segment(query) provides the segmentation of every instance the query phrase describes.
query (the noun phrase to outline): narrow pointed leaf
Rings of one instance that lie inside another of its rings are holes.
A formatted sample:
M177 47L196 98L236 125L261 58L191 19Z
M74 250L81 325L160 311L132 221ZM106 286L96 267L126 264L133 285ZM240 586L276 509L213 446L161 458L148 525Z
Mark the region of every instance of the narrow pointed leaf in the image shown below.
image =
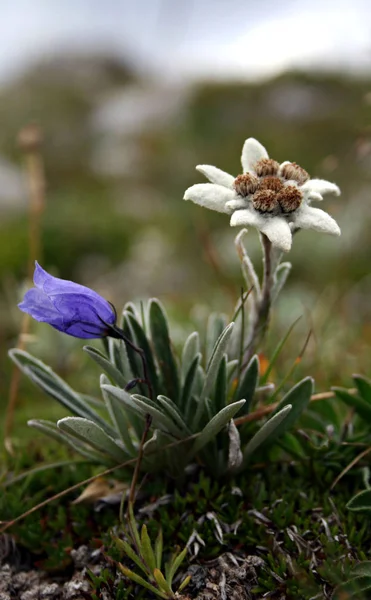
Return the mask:
M228 343L234 327L234 323L232 321L224 330L215 344L206 372L206 377L203 389L200 397L203 399L210 395L212 389L215 384L218 371L222 359L227 350Z
M365 377L361 375L353 375L353 379L356 385L360 395L363 400L364 400L371 405L371 381Z
M219 433L235 415L241 408L244 404L246 400L241 400L231 404L222 409L204 428L196 439L192 449L194 455Z
M172 586L173 579L177 571L186 557L188 550L186 546L176 557L173 557L169 566L166 579L170 587Z
M245 465L250 456L260 447L264 444L271 441L271 437L273 437L277 429L288 415L292 409L292 405L287 405L280 411L268 420L258 431L249 442L244 449L243 454L243 465Z
M163 537L162 530L160 527L160 529L155 542L155 549L156 567L161 570L162 561L163 545Z
M144 523L141 530L141 552L145 563L149 569L152 574L156 568L156 561L155 556L150 539L148 533L147 528Z
M90 419L99 424L109 434L114 435L114 429L76 392L65 382L49 367L42 362L23 350L15 349L11 349L8 354L17 365L30 379L46 393L51 396L75 414L81 417Z
M157 399L158 404L164 411L173 421L179 428L183 432L188 435L191 435L191 431L185 422L177 406L173 403L171 399L170 399L165 396L159 395Z
M242 410L241 415L248 414L255 392L257 386L259 381L259 359L257 355L254 355L251 359L242 377L241 377L236 398L245 398L246 402Z
M333 387L332 389L335 393L337 397L341 399L345 404L355 409L357 414L364 419L369 423L371 419L371 405L367 401L360 397L356 395L350 394L348 390L338 387Z
M115 383L121 387L125 387L128 382L121 372L105 357L103 353L96 348L88 345L83 347L83 350L88 353L91 358L96 362Z
M130 420L125 410L124 403L116 397L109 393L104 389L104 385L111 385L105 375L102 375L100 379L100 383L102 390L102 395L113 423L129 454L133 457L137 455L137 451L133 443L130 432L131 425Z
M166 600L169 596L148 582L143 578L132 571L120 563L118 563L120 569L123 575L127 577L136 583L144 587L156 595Z
M162 376L163 383L165 387L163 388L167 396L171 398L177 403L179 399L180 385L178 374L178 368L171 346L168 324L165 312L162 306L158 300L152 299L149 306L149 322L152 342L154 347L157 360Z
M113 457L119 463L124 462L130 458L130 455L123 449L100 427L92 421L79 417L65 417L57 422L58 428L84 442L101 452Z
M227 357L225 354L220 363L215 385L214 400L212 404L212 417L216 414L223 408L227 405Z
M177 437L182 437L182 432L180 428L174 422L156 403L145 397L137 395L133 395L132 398L135 404L142 410L143 414L150 414L153 419L153 426L163 430Z
M280 424L270 438L270 441L273 441L282 435L293 427L309 404L311 396L313 392L314 382L311 377L306 377L292 388L284 397L278 405L273 415L275 415L282 410L285 406L290 405L293 407L287 416Z
M112 539L118 549L126 554L147 576L149 574L145 565L141 559L130 545L125 541L113 536Z
M181 394L181 397L179 405L183 413L184 413L192 395L197 373L197 371L201 358L201 353L197 353L190 365L187 373L185 377Z
M199 336L198 332L194 332L189 335L186 341L183 348L181 362L181 369L182 381L184 385L184 383L191 366L196 358L200 351L200 345Z
M159 588L165 593L166 593L168 598L170 598L174 597L174 595L171 588L168 584L164 576L160 570L156 568L154 571L154 577Z

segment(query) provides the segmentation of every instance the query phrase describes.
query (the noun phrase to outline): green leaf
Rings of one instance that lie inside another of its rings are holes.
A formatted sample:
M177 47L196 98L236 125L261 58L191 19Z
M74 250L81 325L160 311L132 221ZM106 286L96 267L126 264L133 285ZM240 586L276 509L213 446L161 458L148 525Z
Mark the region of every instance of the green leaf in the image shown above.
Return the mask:
M171 399L170 399L165 396L159 395L157 398L158 405L163 409L165 414L167 414L179 428L179 430L188 435L192 434L191 430L189 429L180 412L177 406L173 403Z
M223 357L227 350L229 340L233 331L234 323L232 322L222 332L215 344L206 370L206 377L203 389L201 395L201 400L209 396L210 396L211 391L215 384L220 364Z
M103 453L113 457L118 463L122 463L130 459L130 455L122 448L100 427L94 422L84 418L78 417L65 417L57 422L58 428L82 441Z
M162 560L163 546L163 538L162 529L160 528L156 539L155 546L156 568L161 569Z
M72 449L91 462L98 464L102 464L108 467L112 466L116 463L112 459L101 453L97 452L90 447L82 443L78 440L59 430L56 423L50 421L37 419L33 419L28 421L29 426L39 430L53 439Z
M367 401L360 397L349 393L350 392L346 389L338 387L332 387L331 389L335 392L336 396L342 400L345 404L355 409L356 413L362 418L366 420L369 423L371 419L371 405Z
M160 570L156 568L154 571L154 576L157 584L160 589L161 590L165 593L166 593L168 598L173 598L174 596L173 592L171 588L168 584L164 576Z
M244 404L246 400L240 400L225 407L210 420L196 439L193 446L192 451L193 455L198 452L224 428L240 409Z
M144 396L136 395L131 395L134 402L140 409L144 415L148 414L152 416L153 420L153 426L163 430L173 435L178 438L181 438L183 433L177 424L162 410L160 410L158 404L157 404Z
M259 359L257 355L254 355L251 359L248 365L242 378L241 378L236 397L245 399L246 403L242 409L241 416L248 414L255 391L258 384L259 378Z
M112 540L115 544L118 549L126 554L146 575L148 575L148 571L145 565L141 559L129 544L125 541L115 536L112 536Z
M170 587L172 586L173 579L177 571L181 565L185 558L187 554L187 547L185 547L182 552L178 554L179 555L173 557L168 567L166 580Z
M346 508L354 512L367 512L371 510L371 489L367 489L360 492L353 497L351 499L346 505Z
M149 583L139 575L138 575L120 563L118 565L123 575L127 577L136 583L147 589L156 595L166 600L169 596L167 594L159 590Z
M103 397L112 421L129 454L133 457L137 456L137 451L133 443L130 433L131 424L122 401L108 392L103 386L111 384L105 375L101 375L100 382Z
M356 385L360 395L364 401L365 400L371 407L371 381L365 377L361 375L353 375L353 379Z
M214 400L212 404L214 411L213 416L223 408L227 405L227 357L225 354L220 363L215 386L214 396Z
M152 299L149 305L149 322L152 342L154 347L157 360L162 376L163 382L165 386L166 395L171 398L176 404L179 399L179 393L180 389L177 364L172 351L170 338L168 324L165 312L158 300Z
M158 378L152 350L148 340L142 327L135 317L129 313L126 313L127 321L131 329L132 333L131 339L133 339L135 344L144 351L149 379L151 383L154 395L157 396L159 388L158 385Z
M87 345L83 347L84 351L88 353L91 358L96 362L115 383L121 387L125 387L128 382L121 372L106 358L104 354L94 347Z
M311 377L306 377L292 388L284 397L278 405L273 414L274 415L278 414L285 406L290 405L293 407L286 417L275 430L274 435L271 436L270 441L273 441L292 428L308 405L313 392L314 382Z
M272 417L262 426L245 447L243 453L243 461L242 466L245 466L250 456L260 447L264 444L271 441L271 437L273 437L277 429L288 416L292 409L292 405L287 405Z
M156 568L156 561L155 556L150 539L148 533L147 528L144 523L141 530L141 550L142 556L151 573L153 573Z
M65 382L49 367L42 362L23 350L15 349L9 350L9 355L21 370L25 374L46 393L55 399L75 414L81 417L90 419L100 425L105 431L111 435L115 434L114 429L76 392Z
M182 382L184 383L191 367L195 359L199 354L200 350L200 345L199 336L198 332L194 332L189 335L186 341L183 348L181 360L181 368Z
M190 401L190 398L192 394L194 385L196 378L198 367L201 359L201 355L202 354L198 353L193 360L190 365L188 371L184 380L181 396L180 403L180 407L182 410L184 412Z

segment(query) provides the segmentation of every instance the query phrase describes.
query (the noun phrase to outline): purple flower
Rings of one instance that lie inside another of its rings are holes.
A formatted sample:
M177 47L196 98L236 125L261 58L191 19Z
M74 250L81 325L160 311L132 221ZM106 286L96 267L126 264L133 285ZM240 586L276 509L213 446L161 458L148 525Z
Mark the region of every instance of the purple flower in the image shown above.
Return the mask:
M114 308L102 297L92 290L76 283L51 276L36 262L34 277L35 287L26 292L23 302L18 305L21 310L29 314L36 320L40 322L46 322L56 329L72 336L85 339L94 338L99 338L114 334L116 315Z

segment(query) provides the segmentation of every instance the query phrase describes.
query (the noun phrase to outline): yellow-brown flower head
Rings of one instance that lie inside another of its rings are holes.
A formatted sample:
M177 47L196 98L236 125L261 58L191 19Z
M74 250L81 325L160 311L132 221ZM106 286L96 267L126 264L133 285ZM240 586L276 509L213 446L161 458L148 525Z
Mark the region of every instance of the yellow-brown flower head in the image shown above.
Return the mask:
M278 162L272 159L268 158L263 158L256 163L254 167L257 176L260 177L272 176L277 175L280 166Z
M283 164L280 171L280 175L286 180L292 180L296 181L300 185L302 185L311 178L305 169L304 169L296 163L292 162L293 163L287 163Z
M282 188L282 189L276 196L277 201L279 204L283 213L288 214L293 212L299 208L301 204L303 198L303 194L300 189L295 186L288 185Z
M266 189L264 190L260 190L255 193L252 198L252 202L254 209L262 213L273 213L279 211L279 204L277 198L277 194L274 190Z
M249 195L254 193L258 188L259 182L258 178L251 174L247 173L238 176L234 182L234 187L236 191L240 196L245 197Z

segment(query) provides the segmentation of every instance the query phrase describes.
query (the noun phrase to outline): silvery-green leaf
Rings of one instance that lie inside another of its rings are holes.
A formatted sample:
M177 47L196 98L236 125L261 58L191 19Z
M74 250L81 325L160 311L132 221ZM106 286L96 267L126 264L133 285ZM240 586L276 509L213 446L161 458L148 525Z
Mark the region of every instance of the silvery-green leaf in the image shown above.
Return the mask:
M83 347L84 351L88 353L91 358L100 366L115 383L121 387L125 387L128 382L124 376L111 361L107 359L105 355L96 348L88 345Z
M137 456L137 451L133 443L130 433L131 425L130 420L126 412L123 402L116 397L109 393L104 389L104 385L110 385L109 381L105 375L101 375L100 382L103 397L112 421L128 452L132 456Z
M218 414L214 416L212 420L208 422L195 441L192 449L193 455L198 452L224 428L227 424L235 415L245 403L245 399L240 401L230 404L222 409Z
M191 432L184 420L177 406L172 400L164 396L160 395L157 398L158 405L161 406L164 411L174 422L179 428L182 431L187 435L191 435Z
M168 324L166 314L162 306L158 300L152 299L149 305L149 324L151 333L151 337L160 371L162 376L163 392L176 403L178 403L179 399L180 385L178 371L178 367L172 350Z
M168 416L161 405L151 400L146 397L135 394L136 395L132 395L132 399L138 407L142 410L143 414L148 414L152 416L153 420L153 426L177 437L182 437L182 431L172 418Z
M208 364L215 349L216 344L226 327L227 321L226 316L222 314L216 313L211 313L208 319L207 325L206 340L206 349L205 356Z
M212 417L217 413L223 408L227 405L227 355L224 355L220 363L219 368L217 375L213 400L211 404L212 412Z
M115 440L106 434L104 430L95 423L87 419L79 417L66 417L58 420L57 424L58 428L86 443L97 450L114 458L118 463L122 463L129 459L130 455L121 447L117 444Z
M151 383L154 396L157 396L158 392L158 378L152 349L145 333L142 327L132 314L126 312L127 321L132 333L131 338L137 346L144 351L149 379Z
M205 384L205 381L206 377L205 372L201 365L198 365L196 372L194 386L193 390L193 394L197 397L200 397Z
M180 402L180 407L183 412L184 413L192 395L197 373L197 371L201 358L201 353L197 353L190 365L183 382L181 397Z
M246 402L242 410L241 415L249 414L250 407L259 379L259 359L257 355L254 355L251 359L245 371L240 380L238 391L236 397L239 398L245 398Z
M241 449L241 444L239 432L232 418L228 426L229 447L228 454L228 470L232 471L238 468L241 464L243 459L243 455Z
M85 458L94 463L104 465L108 467L114 466L116 461L102 453L96 451L66 433L59 430L56 424L50 421L38 419L33 419L28 421L29 426L37 429L60 443L67 446L75 451Z
M84 418L88 418L99 424L109 435L114 435L114 429L76 392L65 382L49 367L42 362L23 350L17 349L13 349L9 351L9 355L21 370L35 383L49 395L57 400L75 414Z
M272 436L276 437L275 434L276 430L287 417L292 409L292 405L287 405L281 410L267 421L258 431L249 442L243 451L243 464L245 465L252 454L260 447L264 444L271 441Z
M186 341L183 348L181 362L181 367L182 383L184 384L186 378L192 364L196 356L199 355L200 349L199 335L198 332L194 332L189 335Z
M302 413L307 407L310 401L314 386L314 380L310 377L306 377L292 388L284 397L278 405L273 414L274 416L289 404L293 407L286 417L275 430L274 434L271 435L270 442L275 440L288 430L290 430L300 417Z
M110 396L114 398L123 403L124 408L130 415L130 420L134 428L138 438L140 438L142 433L143 426L145 421L145 414L143 411L133 399L131 394L122 389L112 385L102 384L101 388L103 394L103 390ZM142 426L138 427L137 425L138 419Z
M124 341L108 337L108 344L109 358L111 363L122 373L124 372L124 366L122 348L123 342Z
M285 262L279 265L276 270L274 276L274 283L272 291L272 304L275 302L285 284L292 267L291 263Z
M232 322L222 332L214 346L206 371L206 377L203 389L200 397L203 399L210 395L212 390L215 385L220 363L227 350L228 343L234 327L234 323Z

